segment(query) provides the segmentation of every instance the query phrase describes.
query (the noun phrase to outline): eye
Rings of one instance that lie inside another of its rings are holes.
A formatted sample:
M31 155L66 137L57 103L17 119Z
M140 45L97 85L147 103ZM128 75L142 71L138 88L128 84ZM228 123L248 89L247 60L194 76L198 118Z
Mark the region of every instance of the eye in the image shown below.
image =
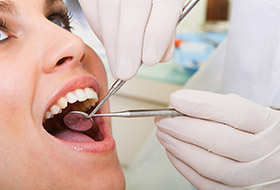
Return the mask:
M5 32L0 29L0 43L8 39L9 39L9 37Z
M61 20L62 19L54 16L50 18L49 19L49 20L60 27L64 28L67 26L63 23L65 22Z
M65 9L61 10L60 10L52 14L48 17L48 20L52 22L58 26L63 28L69 31L71 31L70 21L71 17L70 13L68 14L67 10L63 10Z

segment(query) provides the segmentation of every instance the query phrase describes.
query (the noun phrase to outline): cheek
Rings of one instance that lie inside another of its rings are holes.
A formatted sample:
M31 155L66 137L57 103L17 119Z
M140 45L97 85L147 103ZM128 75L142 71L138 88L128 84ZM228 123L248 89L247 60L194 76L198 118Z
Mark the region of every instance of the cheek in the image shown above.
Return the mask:
M106 71L102 62L98 56L91 48L87 47L86 50L85 62L85 66L86 70L87 70L94 75L99 82L99 83L101 87L101 92L100 92L102 97L107 94L108 84L107 80L107 76Z
M33 93L32 86L34 85L35 77L35 73L28 65L18 61L18 64L15 64L15 61L11 62L7 62L1 61L0 64L1 77L0 84L0 105L1 117L10 117L11 113L13 115L21 111L27 112L31 108L32 94Z

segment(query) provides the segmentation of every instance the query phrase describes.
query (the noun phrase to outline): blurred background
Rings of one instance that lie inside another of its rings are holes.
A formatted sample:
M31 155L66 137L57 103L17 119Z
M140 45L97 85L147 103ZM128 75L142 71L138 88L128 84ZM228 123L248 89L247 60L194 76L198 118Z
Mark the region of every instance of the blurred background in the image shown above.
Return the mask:
M169 106L169 97L172 92L182 88L194 73L206 62L217 47L226 37L229 26L229 22L232 4L231 0L201 0L197 5L178 27L175 45L176 47L173 59L166 63L161 63L152 67L142 66L139 71L136 77L126 83L124 87L110 99L111 111L117 111L130 109L165 108ZM156 139L155 133L156 129L153 118L126 119L118 118L112 118L113 130L113 134L115 138L120 161L125 172L127 183L127 189L137 190L144 189L186 189L190 186L186 180L173 168L166 158L164 149L159 144ZM103 61L108 72L109 86L115 81L110 74L108 65L104 49L102 45L91 31L87 24L82 22L78 23L74 19L80 15L74 15L73 32L82 37L86 43L94 49ZM167 177L169 182L164 182Z

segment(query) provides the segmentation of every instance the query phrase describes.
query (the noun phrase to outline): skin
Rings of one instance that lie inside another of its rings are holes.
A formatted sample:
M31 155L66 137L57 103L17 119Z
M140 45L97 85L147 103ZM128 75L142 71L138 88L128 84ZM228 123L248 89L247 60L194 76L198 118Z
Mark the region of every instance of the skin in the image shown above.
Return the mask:
M0 29L11 38L0 43L0 114L0 185L1 189L65 189L120 190L125 188L124 178L115 149L102 153L87 152L75 150L63 145L58 145L56 141L52 141L49 135L42 126L42 117L50 100L61 86L71 79L86 75L92 75L98 80L101 90L100 94L102 98L106 94L107 84L106 73L102 63L94 51L87 47L81 39L65 29L47 19L48 0L12 0L17 9L17 14L0 11L0 18L5 19L9 30ZM69 57L62 64L57 65L58 60L65 57ZM109 107L105 105L102 111L108 111ZM109 129L111 134L110 121L106 120Z

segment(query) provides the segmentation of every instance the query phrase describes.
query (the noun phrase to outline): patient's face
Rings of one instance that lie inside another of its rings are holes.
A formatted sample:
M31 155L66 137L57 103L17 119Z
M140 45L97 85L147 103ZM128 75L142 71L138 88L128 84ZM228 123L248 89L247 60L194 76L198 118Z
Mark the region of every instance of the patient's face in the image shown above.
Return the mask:
M58 0L0 0L0 142L0 189L96 189L101 190L124 189L124 180L115 149L115 144L111 134L111 128L109 120L96 119L92 128L85 131L82 127L75 130L68 129L62 122L63 115L71 110L90 111L95 103L97 98L101 99L106 94L107 84L105 70L99 58L90 48L85 46L82 40L68 31L68 21L63 4ZM108 111L108 104L101 108L101 112Z

